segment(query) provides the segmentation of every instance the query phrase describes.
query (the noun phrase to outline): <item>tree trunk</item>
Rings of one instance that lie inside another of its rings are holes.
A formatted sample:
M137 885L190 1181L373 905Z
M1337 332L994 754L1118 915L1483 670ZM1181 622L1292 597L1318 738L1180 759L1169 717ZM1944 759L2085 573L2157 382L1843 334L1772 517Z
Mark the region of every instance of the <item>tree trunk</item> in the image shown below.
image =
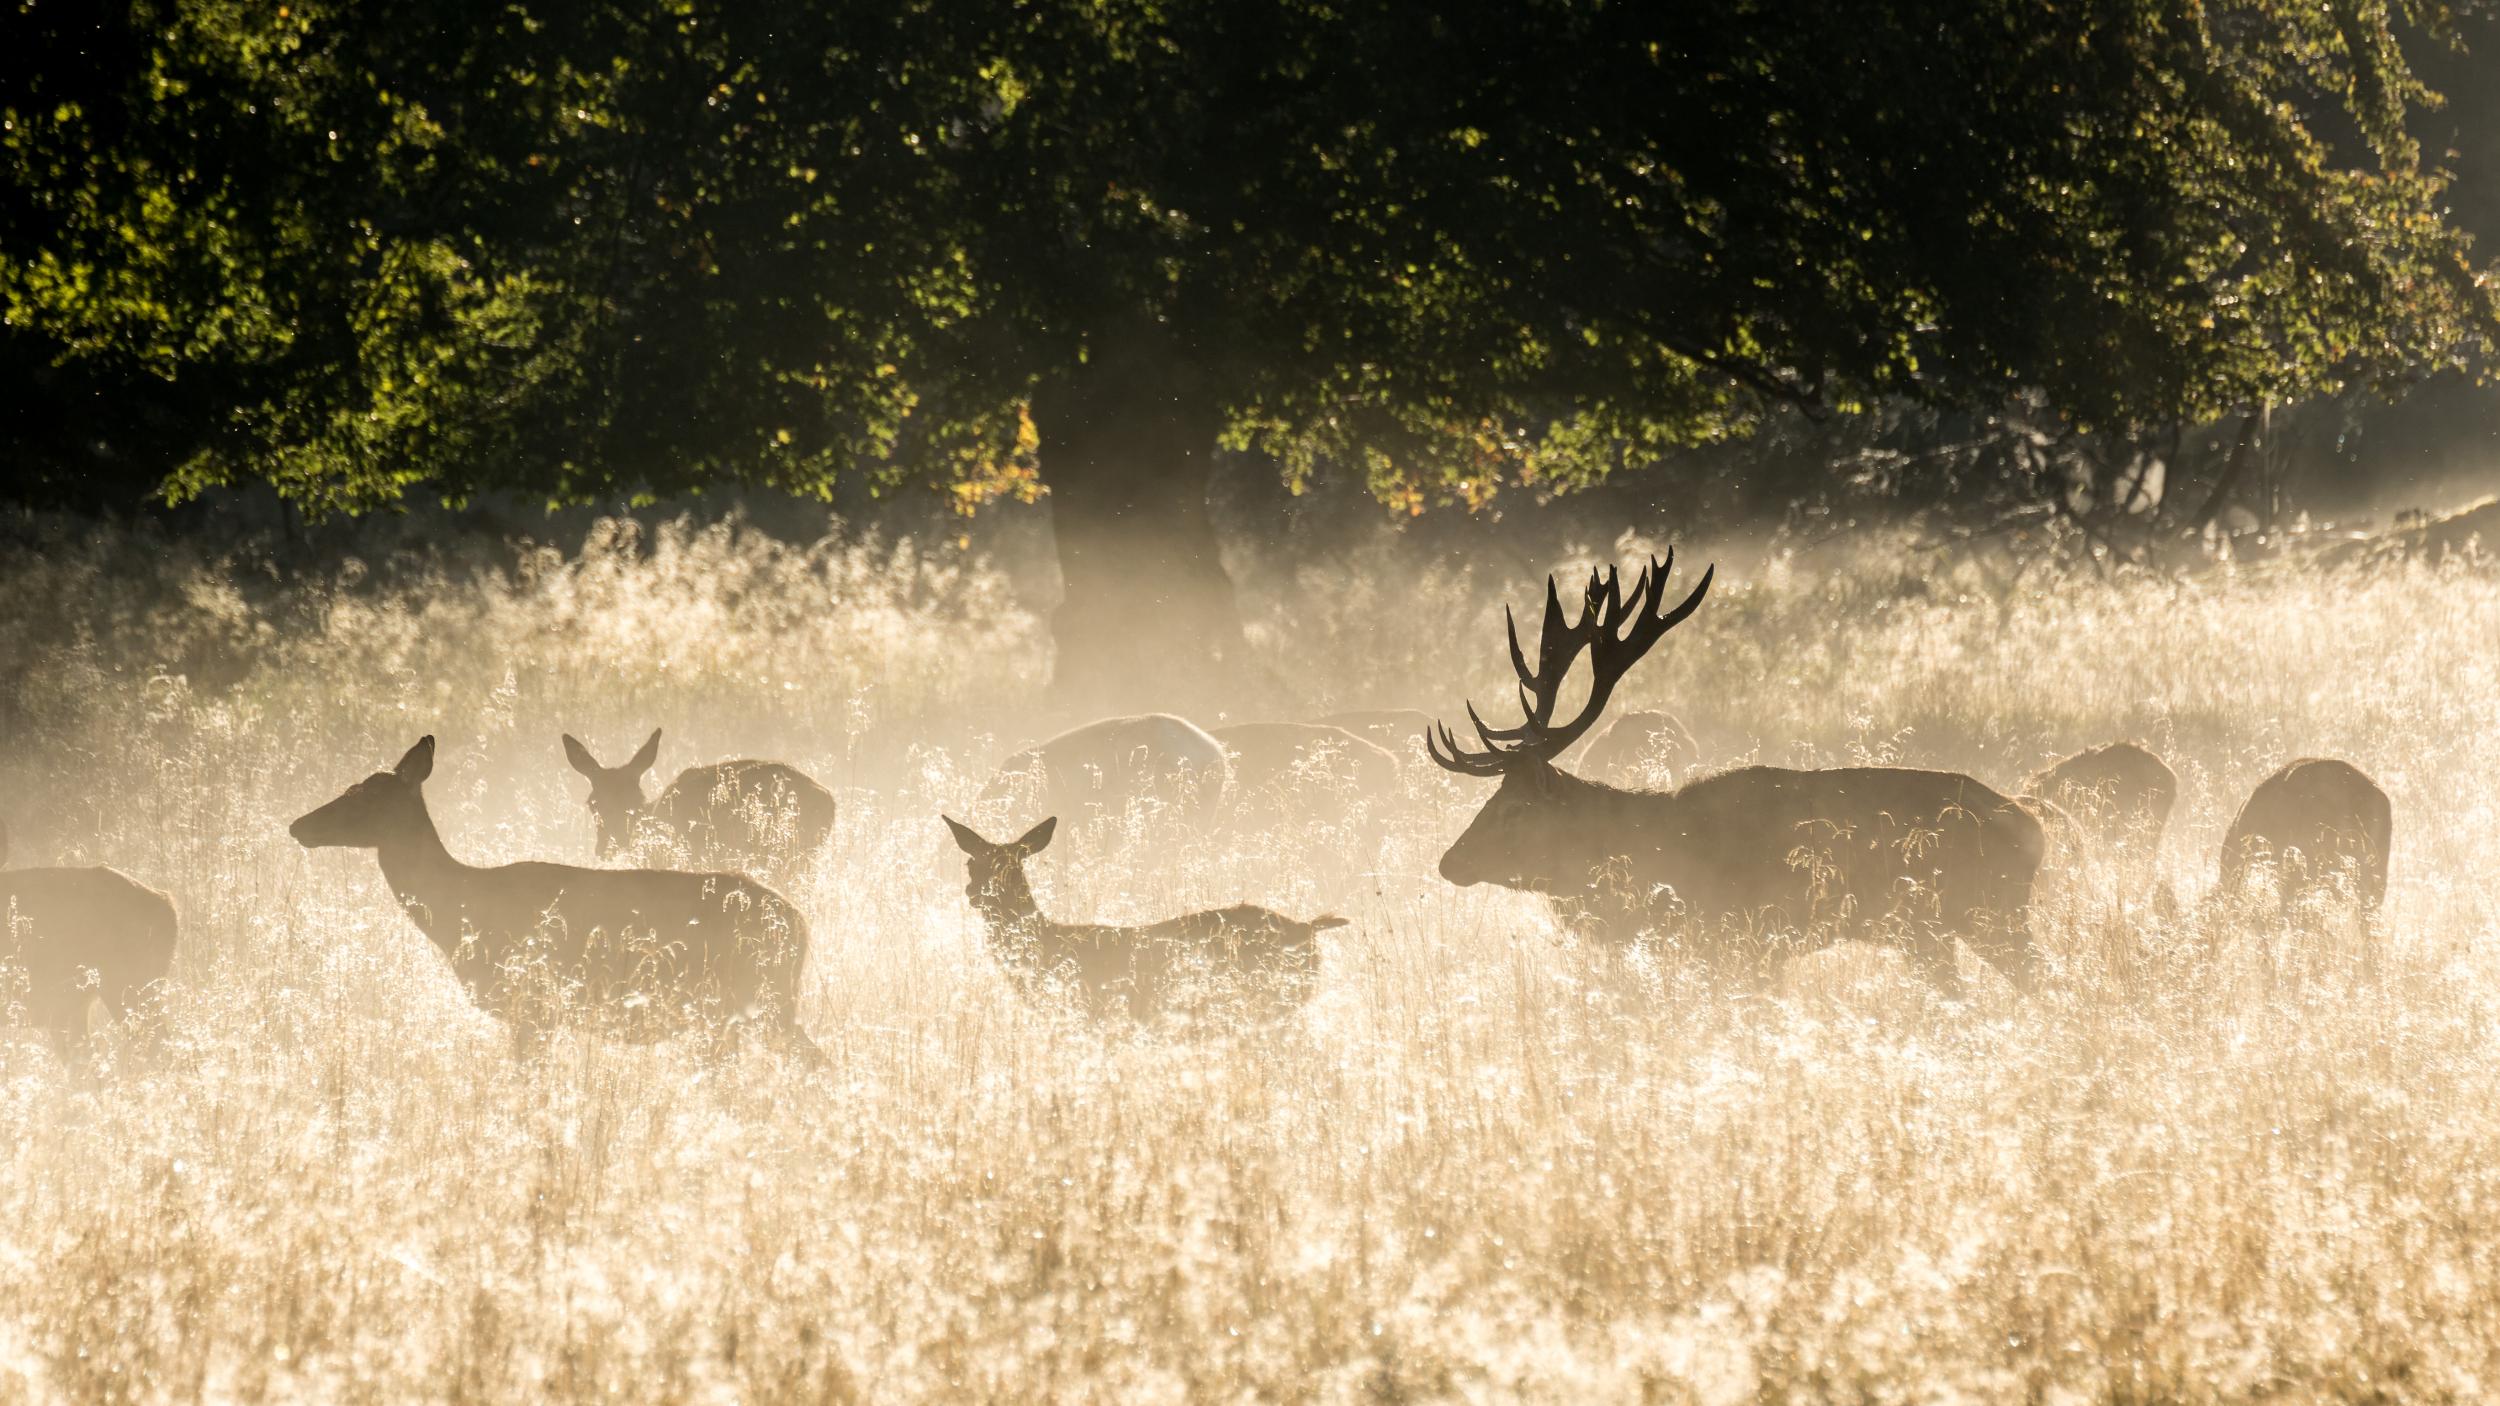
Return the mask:
M1211 464L1222 422L1217 404L1192 375L1185 352L1164 335L1140 335L1097 351L1085 367L1043 388L1034 410L1065 593L1051 624L1056 650L1051 694L1065 707L1106 711L1176 710L1206 721L1249 707L1255 677L1207 508Z
M2261 403L2243 413L2236 441L2224 468L2189 527L2189 536L2199 538L2220 517L2244 472L2251 450L2260 436L2260 428L2270 411L2270 404Z

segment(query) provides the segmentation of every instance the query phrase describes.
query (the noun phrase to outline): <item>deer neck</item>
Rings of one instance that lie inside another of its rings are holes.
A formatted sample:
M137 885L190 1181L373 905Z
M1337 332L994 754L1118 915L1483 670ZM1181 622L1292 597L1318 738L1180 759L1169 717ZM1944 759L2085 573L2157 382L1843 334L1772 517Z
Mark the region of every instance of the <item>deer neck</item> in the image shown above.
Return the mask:
M1613 856L1635 858L1678 848L1686 831L1683 808L1676 793L1627 790L1598 781L1566 776L1566 782L1572 789L1571 803L1557 810L1567 828L1562 840L1571 851L1597 857Z
M994 891L985 895L977 905L994 940L1026 939L1047 925L1024 874L1018 870L1001 878Z
M461 940L460 922L467 877L473 871L450 854L420 796L414 810L376 848L382 875L413 922L447 952Z

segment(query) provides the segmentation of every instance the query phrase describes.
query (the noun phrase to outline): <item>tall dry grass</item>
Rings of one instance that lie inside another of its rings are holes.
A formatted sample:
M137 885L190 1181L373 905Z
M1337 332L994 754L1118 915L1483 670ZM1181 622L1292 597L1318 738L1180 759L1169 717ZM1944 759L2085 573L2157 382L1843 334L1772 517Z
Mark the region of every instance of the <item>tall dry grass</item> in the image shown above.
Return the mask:
M175 894L187 929L158 1053L109 1039L100 1072L74 1078L31 1042L0 1045L0 1399L55 1400L2468 1400L2500 1387L2500 971L2493 967L2500 581L2465 570L2093 584L1997 602L1893 565L1728 587L1632 678L1624 704L1682 709L1721 759L1900 759L2008 781L2054 751L2123 734L2153 743L2183 774L2181 817L2150 892L2098 864L2057 884L2039 924L2057 974L2034 1000L1987 981L1967 1007L1938 1003L1888 955L1849 950L1801 961L1766 1000L1731 1003L1642 955L1617 960L1563 941L1533 902L1431 877L1477 793L1433 778L1395 808L1379 868L1350 885L1236 840L1131 869L1064 840L1034 866L1055 913L1142 917L1217 898L1347 911L1313 1008L1279 1035L1152 1040L1107 1033L1021 1003L987 960L936 819L1024 729L1041 647L993 580L891 550L774 548L725 528L620 539L491 571L450 551L289 581L130 542L68 543L0 570L14 728L0 743L0 807L25 862L110 861ZM838 842L794 887L818 938L801 1017L833 1059L829 1074L570 1039L523 1066L393 906L367 856L296 849L283 824L432 731L443 749L428 793L456 851L474 860L589 856L590 826L555 742L562 729L610 746L666 725L664 770L737 752L777 755L842 786ZM2254 907L2206 901L2220 828L2258 776L2299 752L2350 757L2395 797L2399 844L2380 971ZM1503 697L1491 583L1449 581L1435 599L1473 601L1436 634L1382 582L1345 583L1275 640L1281 670L1453 711L1461 691Z

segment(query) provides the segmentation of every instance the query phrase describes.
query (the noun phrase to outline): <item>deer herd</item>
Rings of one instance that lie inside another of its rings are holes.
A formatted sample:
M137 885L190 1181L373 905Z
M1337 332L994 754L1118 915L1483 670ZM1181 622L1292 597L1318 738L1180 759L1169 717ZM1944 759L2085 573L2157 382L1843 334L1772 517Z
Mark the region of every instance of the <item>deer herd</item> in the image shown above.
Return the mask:
M1166 714L1099 721L1018 752L1002 763L977 803L1046 817L1003 844L945 816L994 960L1019 990L1148 1023L1175 1009L1220 1008L1268 1019L1293 1011L1315 986L1331 914L1300 920L1248 903L1129 927L1045 917L1025 871L1066 817L1144 801L1191 825L1292 828L1298 784L1375 797L1399 789L1415 738L1442 771L1498 784L1438 863L1443 880L1537 893L1569 927L1606 944L1659 939L1718 973L1759 982L1787 956L1847 939L1889 944L1942 993L1959 994L1958 943L2027 992L2041 977L2028 922L2036 875L2084 846L2149 857L2178 799L2178 780L2160 758L2128 741L2097 747L2036 773L2010 796L1962 773L1899 767L1737 767L1660 788L1650 783L1694 773L1701 748L1665 713L1626 713L1598 732L1616 687L1639 660L1704 603L1712 572L1670 605L1671 552L1624 587L1618 569L1591 573L1575 616L1550 577L1533 661L1507 622L1521 721L1496 727L1466 704L1471 739L1422 713L1387 710L1205 730ZM464 863L445 845L423 793L436 756L432 736L290 825L300 846L371 850L387 888L478 1006L503 1022L525 1053L560 1025L638 1041L686 1034L724 1051L743 1035L808 1065L824 1059L795 1016L811 935L799 908L766 882L826 846L838 823L834 795L788 765L743 759L685 770L654 797L645 788L662 740L657 731L621 766L605 767L571 734L561 738L567 760L588 782L594 846L603 863L664 842L691 860L689 869ZM83 1045L96 1014L130 1015L171 971L177 924L171 900L109 868L10 869L0 833L0 970L18 984L22 1015L67 1053ZM2347 762L2302 758L2259 784L2228 831L2219 864L2222 887L2237 891L2263 871L2286 906L2325 892L2373 915L2384 897L2392 829L2388 797ZM1566 679L1584 664L1590 684L1577 709L1562 715Z

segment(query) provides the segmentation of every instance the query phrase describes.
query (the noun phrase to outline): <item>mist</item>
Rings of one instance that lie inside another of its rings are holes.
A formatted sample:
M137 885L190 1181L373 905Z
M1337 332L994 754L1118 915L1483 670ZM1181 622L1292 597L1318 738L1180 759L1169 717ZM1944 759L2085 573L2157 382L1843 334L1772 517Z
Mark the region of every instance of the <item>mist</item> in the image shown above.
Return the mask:
M466 5L22 2L0 21L0 877L0 1402L2384 1402L2483 1400L2497 1374L2500 733L2500 12L2478 4L2057 5L1889 0L1416 6L1344 0L694 0Z
M2221 571L2191 581L2064 575L2008 597L1876 546L1729 579L1627 679L1613 705L1684 717L1711 772L1756 763L1954 768L2006 789L2051 756L2118 737L2151 746L2179 773L2180 808L2144 879L2089 853L2040 880L2032 926L2048 976L2026 997L1965 956L1968 1000L1942 1001L1883 947L1849 943L1789 961L1759 994L1731 1000L1667 948L1588 941L1532 894L1443 883L1433 865L1490 789L1405 753L1393 793L1315 798L1283 827L1245 836L1137 807L1058 840L1030 866L1052 917L1141 922L1227 901L1337 915L1308 1004L1282 1026L1119 1027L1024 993L987 950L939 812L1018 830L1039 817L977 809L997 761L1052 732L1042 625L993 566L888 542L796 547L736 522L608 522L572 550L402 537L311 571L255 574L210 547L97 528L9 555L0 591L15 687L0 775L17 865L113 863L173 896L183 939L151 1031L103 1031L97 1072L27 1039L4 1045L6 1379L27 1396L98 1398L137 1378L224 1395L553 1396L1516 1395L1748 1399L1917 1379L1962 1391L2237 1396L2286 1373L2327 1385L2399 1368L2422 1396L2467 1393L2500 1326L2473 1282L2486 1228L2472 1215L2488 1156L2492 800L2483 787L2500 591L2461 563ZM559 734L619 753L664 724L662 773L731 756L779 758L826 783L842 807L834 838L783 883L815 935L797 1010L829 1064L808 1078L776 1059L566 1035L522 1061L397 908L368 855L297 847L284 823L433 734L433 813L462 860L592 859L590 819ZM1311 716L1344 705L1503 713L1502 604L1534 605L1526 577L1462 571L1307 578L1290 631L1255 631ZM2258 778L2308 754L2350 758L2389 792L2399 823L2383 930L2214 891L2220 833ZM1376 860L1328 866L1360 833Z

